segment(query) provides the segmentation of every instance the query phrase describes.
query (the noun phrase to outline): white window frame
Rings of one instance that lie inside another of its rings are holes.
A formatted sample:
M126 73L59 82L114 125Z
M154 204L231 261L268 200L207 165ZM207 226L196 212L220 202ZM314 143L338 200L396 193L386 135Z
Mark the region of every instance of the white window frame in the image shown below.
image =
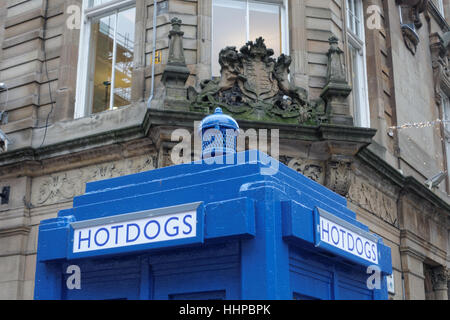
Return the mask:
M355 12L359 17L359 36L350 29L348 25L351 21L348 21L349 14L348 1L346 1L346 23L348 44L359 53L356 62L358 75L357 78L358 82L357 85L359 92L357 93L358 101L353 101L353 111L354 119L357 115L357 120L354 125L370 128L370 112L368 92L367 68L366 57L365 34L364 28L365 24L363 6L362 0L358 0L360 3L358 12ZM352 78L353 90L355 89L355 85ZM354 71L352 65L352 73ZM351 61L350 56L348 61ZM350 55L350 49L348 51Z
M74 119L85 117L91 113L91 98L89 80L89 69L91 65L90 61L91 41L91 32L92 20L100 18L122 10L136 6L136 0L116 0L108 2L104 4L89 8L89 0L83 0L82 8L82 12L79 49L78 56L77 77ZM113 98L110 98L110 111L113 102ZM113 97L114 91L112 87L110 94ZM114 84L114 79L111 78L111 83ZM115 28L115 32L117 32L117 28ZM113 72L113 78L115 73ZM115 57L113 57L114 62Z
M289 40L289 0L282 0L281 21L281 35L282 41L281 54L289 55L290 51ZM250 2L257 2L271 4L281 4L277 1L251 0L241 0L246 3L246 42L256 39L250 39L250 23L249 18L250 6ZM213 53L214 45L214 21L212 18L211 29L211 57L214 57L214 51ZM212 65L215 61L211 61L211 78L214 77ZM212 17L214 17L214 3L212 6Z

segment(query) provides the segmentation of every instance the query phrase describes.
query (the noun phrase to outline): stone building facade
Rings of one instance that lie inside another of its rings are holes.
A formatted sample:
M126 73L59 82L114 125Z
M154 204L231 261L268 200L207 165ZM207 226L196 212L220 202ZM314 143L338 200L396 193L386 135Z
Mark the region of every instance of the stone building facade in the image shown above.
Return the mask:
M0 84L0 130L4 135L0 144L0 299L33 299L38 227L41 220L55 217L59 210L70 208L74 197L84 193L85 183L172 165L171 150L180 142L171 138L175 129L195 130L194 123L201 120L217 103L223 104L226 112L235 116L243 130L279 129L279 161L346 197L359 220L380 236L391 249L394 269L390 299L448 299L450 255L449 219L450 215L450 180L447 174L450 163L450 132L445 121L450 118L449 26L450 0L271 0L261 1L231 0L102 0L1 0L0 5ZM263 19L274 19L278 28L275 36L264 27ZM233 23L227 20L226 13L235 12ZM243 16L241 32L234 32ZM267 46L256 39L260 36L265 37ZM434 176L439 183L426 183Z

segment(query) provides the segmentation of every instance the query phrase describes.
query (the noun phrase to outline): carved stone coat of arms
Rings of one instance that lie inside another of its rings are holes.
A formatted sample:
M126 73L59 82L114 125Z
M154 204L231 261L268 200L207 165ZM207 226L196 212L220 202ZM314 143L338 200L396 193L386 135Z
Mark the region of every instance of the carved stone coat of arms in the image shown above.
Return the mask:
M221 78L203 81L201 85L201 91L197 92L193 87L187 89L192 111L210 112L220 106L229 113L240 119L267 121L277 121L291 123L315 123L314 109L308 101L306 90L294 86L289 79L289 67L292 61L290 57L283 54L276 60L272 58L274 51L266 47L263 38L258 38L255 42L250 41L237 52L236 47L226 47L219 53L219 61L221 68Z

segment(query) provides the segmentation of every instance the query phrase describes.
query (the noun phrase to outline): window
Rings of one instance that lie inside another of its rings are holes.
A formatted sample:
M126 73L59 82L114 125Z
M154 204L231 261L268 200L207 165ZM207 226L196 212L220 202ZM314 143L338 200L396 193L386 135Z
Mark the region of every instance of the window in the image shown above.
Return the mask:
M445 17L444 8L443 0L433 0L433 1L441 15L443 16L441 17Z
M442 99L442 103L444 126L444 139L446 148L447 162L447 172L450 172L450 100L448 96L443 92L441 93Z
M352 86L353 114L355 125L362 127L370 127L370 117L367 82L366 59L365 45L364 22L362 0L347 0L347 22L348 48L350 64L351 82Z
M116 109L131 104L131 91L134 57L135 29L135 1L101 0L84 0L83 5L83 22L81 33L78 67L76 104L75 111L76 118L92 113L98 113L103 111Z
M265 40L266 47L273 49L276 57L282 53L289 54L288 41L287 8L288 0L267 0L263 1L241 0L213 0L213 24L212 67L212 76L220 76L220 66L218 62L219 51L228 46L236 46L238 50L248 41L257 39L262 36Z

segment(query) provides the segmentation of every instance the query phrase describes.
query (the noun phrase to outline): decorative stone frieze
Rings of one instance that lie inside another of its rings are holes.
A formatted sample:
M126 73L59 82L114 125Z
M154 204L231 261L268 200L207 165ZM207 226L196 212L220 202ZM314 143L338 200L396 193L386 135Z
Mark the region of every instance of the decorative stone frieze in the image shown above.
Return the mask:
M325 180L325 165L323 162L319 161L305 159L282 156L279 160L292 169L319 183L323 185Z
M54 174L47 176L36 178L33 181L31 200L32 205L36 206L47 205L66 201L70 201L74 197L83 193L86 182L96 181L140 172L155 169L156 157L152 155L149 156L139 157L118 161L92 166L82 168Z
M399 225L396 200L390 197L371 185L366 180L368 179L361 179L354 175L352 181L348 195L348 199L353 203L378 217L382 220L398 228Z

